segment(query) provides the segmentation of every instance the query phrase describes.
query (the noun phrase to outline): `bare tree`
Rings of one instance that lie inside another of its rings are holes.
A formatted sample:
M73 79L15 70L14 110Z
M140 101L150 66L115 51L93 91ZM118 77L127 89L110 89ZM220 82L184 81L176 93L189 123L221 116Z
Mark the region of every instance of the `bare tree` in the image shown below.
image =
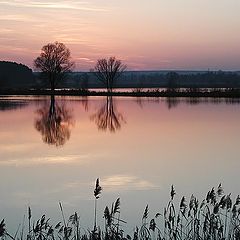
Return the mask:
M115 82L122 74L126 69L127 66L123 64L122 64L121 60L119 60L114 57L110 57L109 59L99 59L96 64L94 68L92 70L99 81L101 81L107 89L108 92L112 92L113 86Z
M70 52L70 50L62 43L57 42L53 43L50 43L42 47L42 51L39 57L37 57L34 61L34 65L36 69L41 71L44 77L44 78L48 79L49 82L51 87L51 91L54 92L54 88L55 89L58 82L63 80L66 76L66 73L71 72L74 67L74 62L71 61Z

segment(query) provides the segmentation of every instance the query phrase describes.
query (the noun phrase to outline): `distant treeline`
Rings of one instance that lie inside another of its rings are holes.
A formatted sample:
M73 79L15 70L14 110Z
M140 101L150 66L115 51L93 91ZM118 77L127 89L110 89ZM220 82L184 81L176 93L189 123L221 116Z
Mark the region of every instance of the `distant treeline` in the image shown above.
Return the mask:
M240 88L240 72L212 71L126 71L114 84L114 88L134 88L139 90L145 88L166 88L169 90L175 90L179 88ZM32 88L39 89L49 88L49 84L48 81L41 79L41 73L33 73L31 69L24 65L13 62L0 61L0 89L28 89ZM58 84L57 88L85 89L98 88L106 88L103 84L97 80L96 76L91 72L73 72L68 74L66 79Z
M34 85L35 79L31 69L26 66L22 64L19 64L14 62L0 61L0 88L28 88L29 86Z
M240 88L240 72L230 72L220 71L214 72L210 71L204 72L178 71L180 72L170 71L127 71L129 72L124 72L120 79L117 80L114 84L115 88L166 88L170 89L179 88ZM105 88L101 83L97 81L96 77L90 72L85 73L78 72L74 73L71 73L67 82L63 85L69 88Z

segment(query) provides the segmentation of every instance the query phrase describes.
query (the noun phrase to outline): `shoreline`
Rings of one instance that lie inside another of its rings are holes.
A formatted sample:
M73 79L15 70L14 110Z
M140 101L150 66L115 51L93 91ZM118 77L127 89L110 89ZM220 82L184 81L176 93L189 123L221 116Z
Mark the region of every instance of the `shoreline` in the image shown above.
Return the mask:
M110 93L105 91L91 91L79 89L67 90L56 90L52 93L50 90L46 90L0 90L0 96L12 96L16 95L23 96L48 96L52 95L59 96L95 96L128 97L157 97L155 98L164 97L174 97L172 98L178 97L201 98L240 98L240 89L227 89L221 90L223 89L209 90L186 90L182 91L172 90L164 90L160 91L157 89L153 91L136 90L123 92L118 91L114 92L114 91Z

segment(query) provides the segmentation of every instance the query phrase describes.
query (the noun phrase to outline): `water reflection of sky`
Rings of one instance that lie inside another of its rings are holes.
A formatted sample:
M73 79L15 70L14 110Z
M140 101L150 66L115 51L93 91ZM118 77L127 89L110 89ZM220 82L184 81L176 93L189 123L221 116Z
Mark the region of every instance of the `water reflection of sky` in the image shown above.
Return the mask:
M123 98L114 99L114 113L120 114L125 121L120 121L121 127L112 132L109 128L100 129L96 121L92 120L92 116L100 112L107 100L103 98L73 98L56 98L57 105L64 104L65 108L71 112L74 123L71 127L70 136L63 146L50 145L43 141L42 134L35 127L35 121L39 117L38 112L45 104L49 104L49 100L43 99L17 99L26 103L18 108L16 106L0 112L0 193L0 217L4 217L14 230L21 221L27 205L31 205L36 216L45 213L50 217L61 218L57 202L62 201L67 215L76 210L81 214L83 227L92 224L93 208L93 192L94 180L99 177L103 188L103 192L99 201L99 220L102 219L104 206L121 197L122 217L129 222L130 228L139 223L145 206L148 202L152 215L161 210L167 201L171 184L175 185L179 198L183 195L189 197L192 192L201 199L212 186L217 186L221 181L227 193L232 192L234 196L238 193L239 186L236 181L239 175L238 170L240 166L239 158L240 114L240 105L229 101L197 101L170 99L145 99Z

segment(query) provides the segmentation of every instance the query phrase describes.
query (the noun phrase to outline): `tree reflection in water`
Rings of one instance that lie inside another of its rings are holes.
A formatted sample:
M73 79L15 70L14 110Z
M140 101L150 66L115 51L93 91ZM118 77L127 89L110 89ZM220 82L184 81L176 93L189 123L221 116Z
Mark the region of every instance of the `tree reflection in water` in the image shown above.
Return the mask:
M176 107L180 104L180 99L176 97L167 97L166 100L166 104L169 110Z
M122 114L117 111L115 103L112 96L107 96L107 97L104 103L98 111L90 117L91 120L95 122L98 127L99 130L105 131L109 130L111 133L115 133L117 131L115 130L120 130L121 128L122 123L126 123L126 122Z
M15 110L26 107L27 105L28 107L29 102L20 100L4 100L0 99L0 111L6 111Z
M87 112L89 111L89 103L88 96L84 96L83 95L82 100L81 102L83 107L86 113Z
M63 146L70 137L71 132L71 128L74 124L73 116L71 110L67 109L66 105L63 103L59 104L55 102L55 100L54 96L51 96L51 100L50 105L45 103L42 107L37 110L38 119L37 117L35 120L35 128L41 133L43 141L44 142L50 145L59 146Z

